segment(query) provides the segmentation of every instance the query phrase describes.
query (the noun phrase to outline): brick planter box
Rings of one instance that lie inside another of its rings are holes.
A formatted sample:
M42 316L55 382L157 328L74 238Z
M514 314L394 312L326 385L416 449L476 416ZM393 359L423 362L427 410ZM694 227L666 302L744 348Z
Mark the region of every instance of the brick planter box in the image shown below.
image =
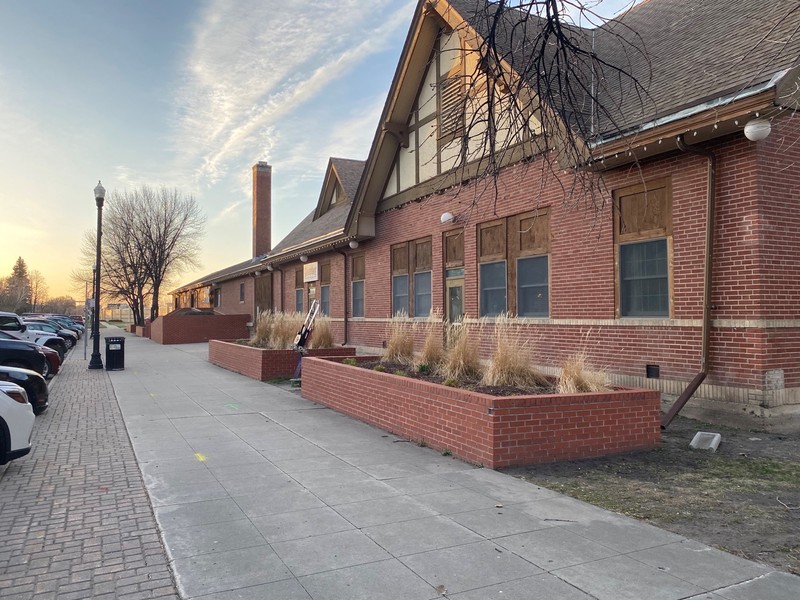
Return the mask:
M294 375L297 363L298 353L293 350L271 350L253 347L222 340L210 340L208 350L208 360L213 364L261 381L290 378ZM355 348L339 347L324 349L312 349L308 351L308 357L321 356L346 357L355 355ZM304 358L303 369L306 363Z
M623 389L599 393L498 397L342 364L334 359L308 358L303 361L302 396L406 438L425 442L430 447L448 451L462 459L494 469L528 464L595 457L657 447L660 440L660 392L652 390Z

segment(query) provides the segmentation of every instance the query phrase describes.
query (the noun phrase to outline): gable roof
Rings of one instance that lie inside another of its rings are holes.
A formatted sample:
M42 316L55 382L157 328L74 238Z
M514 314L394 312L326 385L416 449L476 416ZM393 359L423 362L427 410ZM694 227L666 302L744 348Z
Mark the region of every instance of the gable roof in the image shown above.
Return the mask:
M173 290L170 294L175 294L210 285L239 277L247 274L256 272L262 268L261 262L264 256L259 256L213 272Z
M344 227L352 207L356 191L364 169L365 161L339 158L330 158L317 206L288 234L282 239L264 259L267 263L279 260L291 260L303 253L308 253L341 244L352 239L344 233ZM338 182L343 194L334 205L329 204L331 186Z
M701 114L704 118L693 123L696 142L742 130L744 123L737 119L777 105L800 108L800 10L783 2L762 3L749 0L646 0L623 15L594 30L564 25L572 44L586 54L594 50L601 61L611 66L602 68L590 61L569 75L578 77L577 93L569 105L549 106L566 122L575 126L592 147L602 147L594 158L608 150L605 167L675 149L675 137L687 129L664 128L663 136L671 135L669 143L647 146L649 138L638 135L643 129L651 130ZM440 28L465 26L482 40L493 30L500 59L516 72L523 72L529 85L540 85L539 75L525 68L533 48L542 48L541 25L545 20L510 7L496 20L497 3L484 0L419 0L369 154L353 211L345 228L350 235L369 235L374 229L374 215L399 144L395 131L404 129ZM458 183L454 173L436 177L437 190ZM567 75L548 72L543 81L562 86ZM593 88L606 113L600 114L589 93ZM613 66L629 74L633 79L616 76ZM634 80L642 85L635 90Z

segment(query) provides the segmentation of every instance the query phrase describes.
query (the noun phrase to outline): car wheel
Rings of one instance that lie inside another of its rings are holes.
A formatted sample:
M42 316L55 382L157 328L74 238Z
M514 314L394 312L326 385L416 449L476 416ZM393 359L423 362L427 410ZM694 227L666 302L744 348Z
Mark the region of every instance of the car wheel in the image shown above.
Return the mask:
M72 348L74 345L74 340L71 338L65 338L65 345L67 349L68 350L72 349Z
M44 378L48 377L50 373L50 369L49 360L45 357L44 365L42 373L41 373Z

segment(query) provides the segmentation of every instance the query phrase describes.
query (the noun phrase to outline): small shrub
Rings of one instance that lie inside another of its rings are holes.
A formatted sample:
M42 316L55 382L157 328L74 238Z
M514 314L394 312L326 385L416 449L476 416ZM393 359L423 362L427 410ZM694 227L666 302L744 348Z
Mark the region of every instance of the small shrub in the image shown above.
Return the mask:
M373 367L373 370L377 372L386 372L387 370L385 366L378 364Z
M458 383L456 379L451 377L450 378L446 378L443 382L443 386L444 385L448 387L458 387Z
M334 339L330 319L324 316L320 316L315 321L311 336L311 347L316 349L325 348L332 348L334 345Z
M398 362L404 364L413 364L414 358L414 338L415 322L404 314L394 315L387 327L387 345L382 357L382 360L386 362Z
M249 341L250 345L257 347L265 348L269 347L269 343L274 322L275 314L273 311L262 311L257 316L254 332Z
M493 336L493 353L489 364L482 378L482 384L492 386L541 387L549 384L548 379L531 365L528 358L529 354L528 341L522 341L525 335L520 326L505 312L497 317L494 324Z
M429 365L425 363L421 363L416 366L416 368L417 372L425 374L430 372L431 370Z
M346 358L342 360L342 364L348 365L351 366L357 366L357 361L355 358L349 357L351 358Z
M446 329L448 342L446 355L443 362L438 366L437 371L444 379L453 379L457 381L477 377L481 372L481 365L478 355L478 348L475 342L470 339L470 325L463 322L448 324Z
M408 373L404 370L400 369L394 371L394 374L398 376L404 377L408 377Z
M557 389L558 393L566 394L567 393L596 392L608 390L609 386L608 378L606 373L602 371L589 370L586 365L586 358L584 353L580 352L567 358L562 365L562 370L557 385Z
M448 448L447 450L446 448L441 451L441 455L445 457L451 456L452 454L452 453Z
M291 348L295 338L305 319L305 315L297 312L288 313L278 312L275 315L271 332L269 347L275 349L286 349Z
M419 363L428 365L434 367L442 363L445 357L445 351L443 339L444 335L442 324L442 315L441 310L437 309L436 311L431 311L427 321L427 332L421 353L418 359Z

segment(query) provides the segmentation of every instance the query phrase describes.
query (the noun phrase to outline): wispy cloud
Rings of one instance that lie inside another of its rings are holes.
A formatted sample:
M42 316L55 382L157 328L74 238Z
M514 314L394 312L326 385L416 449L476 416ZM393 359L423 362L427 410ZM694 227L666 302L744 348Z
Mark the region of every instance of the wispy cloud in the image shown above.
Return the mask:
M279 137L291 135L280 130L282 122L290 117L308 101L317 97L333 82L345 76L371 55L386 50L390 35L406 25L412 12L413 3L405 3L400 9L390 0L381 0L365 5L362 0L322 0L317 2L289 3L272 0L211 0L196 25L193 43L185 65L184 82L176 99L178 118L174 141L184 167L191 168L199 185L213 185L244 161L251 162L273 148Z

